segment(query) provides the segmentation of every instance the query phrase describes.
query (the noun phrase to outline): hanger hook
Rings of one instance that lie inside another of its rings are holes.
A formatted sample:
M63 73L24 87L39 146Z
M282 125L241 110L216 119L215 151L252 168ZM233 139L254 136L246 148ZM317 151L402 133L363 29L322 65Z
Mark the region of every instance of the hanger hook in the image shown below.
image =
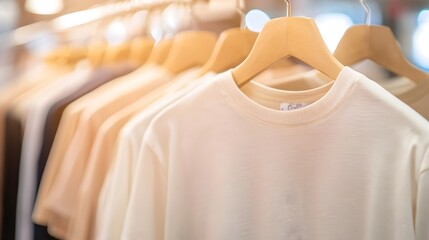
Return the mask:
M194 24L194 28L196 23L197 25L197 15L196 15L194 10L194 6L197 2L197 0L192 0L190 1L186 1L185 5L187 6L190 12L191 17L192 21L192 23Z
M287 9L286 13L286 17L290 17L291 15L291 1L289 0L284 0L285 4L286 2L286 8L287 6L286 11Z
M244 0L236 0L236 9L240 16L240 28L246 29L245 16L244 10L245 6Z
M366 13L365 20L366 24L369 25L371 24L371 10L369 6L366 2L365 0L360 0L360 2Z

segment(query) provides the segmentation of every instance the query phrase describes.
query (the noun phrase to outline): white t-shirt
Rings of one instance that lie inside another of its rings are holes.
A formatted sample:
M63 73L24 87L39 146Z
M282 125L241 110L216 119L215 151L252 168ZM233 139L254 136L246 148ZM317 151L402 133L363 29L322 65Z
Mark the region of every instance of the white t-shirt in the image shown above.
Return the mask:
M101 240L113 240L120 239L121 234L130 195L131 186L139 151L144 134L151 120L161 111L199 86L207 83L215 74L209 73L200 78L193 80L184 88L171 95L162 98L134 117L121 129L116 145L117 150L99 196L97 208L95 238Z
M371 80L345 66L336 81L315 89L291 92L273 89L254 83L249 84L241 90L235 85L230 71L217 76L213 82L173 104L154 119L146 132L139 156L122 238L123 240L140 239L194 240L303 239L394 240L413 239L424 240L429 238L429 161L428 157L429 137L429 123L413 110Z

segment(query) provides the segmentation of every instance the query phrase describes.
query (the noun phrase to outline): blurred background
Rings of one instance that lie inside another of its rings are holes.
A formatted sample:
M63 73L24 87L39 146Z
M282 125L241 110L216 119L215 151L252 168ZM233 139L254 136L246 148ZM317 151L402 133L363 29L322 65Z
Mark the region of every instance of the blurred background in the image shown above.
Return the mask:
M0 84L4 84L22 69L33 63L46 53L65 43L85 45L90 41L102 39L113 45L117 44L139 35L148 35L157 40L187 28L191 26L219 32L232 26L240 24L240 15L237 10L238 5L243 6L246 26L253 31L259 31L270 18L285 16L286 12L286 6L283 0L248 0L239 3L234 0L218 0L202 1L201 6L193 6L191 13L185 4L171 5L165 8L153 10L140 10L134 7L136 3L152 2L142 1L117 2L116 8L113 1L92 0L0 0ZM429 70L429 0L367 0L372 12L371 17L371 24L381 24L389 26L396 36L404 52L412 63L425 70ZM344 31L351 25L365 23L365 12L358 0L292 0L292 15L299 16L307 16L315 19L329 48L334 50ZM106 12L114 12L120 10L121 14L112 14L105 18ZM107 6L101 12L102 6Z

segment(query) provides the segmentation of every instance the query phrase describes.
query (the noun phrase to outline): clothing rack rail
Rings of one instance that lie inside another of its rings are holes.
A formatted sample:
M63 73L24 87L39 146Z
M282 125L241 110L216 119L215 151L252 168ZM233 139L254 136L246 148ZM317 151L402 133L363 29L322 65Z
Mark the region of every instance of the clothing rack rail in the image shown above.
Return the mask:
M51 20L38 22L27 25L6 33L0 34L0 43L1 41L0 50L5 50L27 44L38 39L46 34L46 32L57 33L69 30L81 26L102 20L108 18L119 16L131 11L147 10L166 7L172 4L192 4L199 1L197 0L158 0L154 1L142 0L130 0L125 1L103 4L87 9L63 15Z

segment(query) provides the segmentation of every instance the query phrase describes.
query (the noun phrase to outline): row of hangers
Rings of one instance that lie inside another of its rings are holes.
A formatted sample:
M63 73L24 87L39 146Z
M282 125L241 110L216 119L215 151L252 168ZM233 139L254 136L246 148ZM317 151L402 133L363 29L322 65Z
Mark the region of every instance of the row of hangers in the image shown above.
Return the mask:
M417 84L428 79L428 74L411 64L404 55L392 31L386 26L370 25L371 13L370 9L364 0L359 0L366 11L366 24L353 26L348 29L340 41L336 50L333 54L328 49L313 18L291 16L291 0L284 0L287 8L286 17L270 20L259 34L246 29L243 25L243 5L239 0L237 9L242 17L241 27L229 29L222 32L218 38L214 33L206 31L187 31L176 34L174 38L161 40L156 46L153 40L145 37L135 39L132 43L125 44L128 49L132 46L132 53L140 63L153 63L161 65L171 72L175 74L195 66L202 66L199 75L203 75L208 72L221 72L231 68L237 86L243 86L259 73L281 60L291 57L298 59L332 79L336 79L344 66L349 66L367 59L371 60L397 75L409 78ZM88 56L94 55L99 58L106 46L96 45L91 47ZM126 47L121 46L116 48L116 56L120 56L121 49ZM109 56L108 51L104 54Z
M233 74L235 81L238 86L242 86L248 82L255 76L262 71L282 59L290 57L294 57L313 67L332 79L336 79L344 66L349 66L360 62L367 59L371 60L392 72L400 76L406 77L416 83L428 80L429 75L416 67L409 62L402 52L397 41L390 28L383 26L375 26L370 24L371 14L370 8L364 0L359 0L366 12L366 25L354 25L348 29L340 41L336 51L332 55L327 47L313 19L302 17L291 17L291 5L290 0L285 0L287 7L287 12L286 17L274 19L268 22L259 35L252 50L249 55L240 65L233 69Z
M86 51L77 51L77 49L69 46L60 48L48 55L48 59L52 61L65 58L73 63L80 59L87 57L94 66L112 63L127 59L132 61L137 64L150 63L161 65L170 72L176 74L189 68L195 66L202 66L201 75L209 71L219 72L225 69L231 68L238 65L247 55L254 43L258 34L242 28L233 28L222 32L219 37L215 33L208 31L186 31L177 33L173 38L165 38L155 44L154 39L147 37L139 37L114 47L109 47L105 42L97 41L91 44ZM199 1L184 1L189 7ZM244 19L243 11L240 8L240 13Z
M151 37L138 37L116 46L110 46L104 41L92 41L86 49L73 46L74 45L60 47L46 55L45 59L49 62L66 61L64 62L74 64L82 58L87 58L93 66L107 65L124 60L129 60L138 65L146 63L150 63L162 65L168 70L173 73L178 73L191 67L206 63L212 52L218 38L215 33L208 31L184 31L177 34L171 38L166 38L156 43ZM185 0L182 2L174 0L174 4L184 4L189 7L192 16L192 5L201 2L197 0ZM167 6L154 1L153 5L148 5L146 10L151 11ZM257 35L249 31L248 34Z

